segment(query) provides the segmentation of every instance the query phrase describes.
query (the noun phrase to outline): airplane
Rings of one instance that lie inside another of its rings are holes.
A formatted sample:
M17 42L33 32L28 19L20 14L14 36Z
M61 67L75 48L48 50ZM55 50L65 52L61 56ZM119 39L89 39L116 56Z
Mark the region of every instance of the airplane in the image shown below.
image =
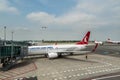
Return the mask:
M103 42L101 41L96 41L95 39L94 43L97 44L103 45Z
M113 41L109 39L111 38L108 38L107 42L109 43L120 44L120 41Z
M29 45L37 45L37 42L33 41L29 41L29 43L28 41Z
M85 51L86 47L87 48L90 35L90 31L88 31L82 40L83 41L80 41L75 44L70 44L64 45L66 44L62 45L51 45L37 46L29 46L28 49L28 53L31 54L42 54L46 56L46 57L50 59L53 58L57 58L61 56L61 55L66 53L67 54L73 55L74 52L78 52L78 50L81 54L90 53L91 51ZM93 48L92 52L93 50L93 53L96 49L98 44L95 44L97 45Z

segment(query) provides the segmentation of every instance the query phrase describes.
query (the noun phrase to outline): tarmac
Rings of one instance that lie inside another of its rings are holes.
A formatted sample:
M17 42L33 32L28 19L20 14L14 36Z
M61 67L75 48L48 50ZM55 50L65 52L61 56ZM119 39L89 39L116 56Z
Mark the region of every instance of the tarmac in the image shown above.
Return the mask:
M38 55L34 57L29 57L24 60L24 61L17 64L11 69L8 71L0 71L0 80L23 80L25 78L33 77L37 77L38 80L119 80L120 78L120 45L111 45L106 44L99 46L96 51L96 52L88 54L88 56L87 60L85 55L78 55L80 53L75 53L76 55L68 56L64 56L60 58L54 59L48 60L50 59L43 57L45 56L38 56Z

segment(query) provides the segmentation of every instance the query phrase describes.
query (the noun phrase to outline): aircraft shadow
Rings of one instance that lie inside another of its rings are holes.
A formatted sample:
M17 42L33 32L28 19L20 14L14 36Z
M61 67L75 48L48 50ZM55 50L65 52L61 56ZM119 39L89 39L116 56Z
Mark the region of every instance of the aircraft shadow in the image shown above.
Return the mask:
M86 62L95 63L99 63L95 61L90 61L89 58L84 60L80 59L72 58L65 56L60 57L67 60L75 61L79 61Z
M20 68L28 65L34 62L32 61L23 61L18 63L17 63L12 66L8 69L8 71L14 69ZM1 66L0 71L3 71L4 68L3 69Z
M23 62L17 63L10 69L14 69L26 66L32 63L34 61L21 61Z

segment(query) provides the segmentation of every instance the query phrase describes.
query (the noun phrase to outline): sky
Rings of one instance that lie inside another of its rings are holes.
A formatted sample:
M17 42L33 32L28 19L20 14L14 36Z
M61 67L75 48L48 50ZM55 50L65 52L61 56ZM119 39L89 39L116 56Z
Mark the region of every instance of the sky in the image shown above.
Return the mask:
M109 37L112 40L120 40L120 35L119 37L120 31L120 0L0 0L0 35L1 39L4 39L4 26L6 26L6 38L7 40L11 40L12 34L13 31L13 39L16 40L43 40L41 39L48 40L81 40L87 31L91 31L91 35L90 40L106 41Z

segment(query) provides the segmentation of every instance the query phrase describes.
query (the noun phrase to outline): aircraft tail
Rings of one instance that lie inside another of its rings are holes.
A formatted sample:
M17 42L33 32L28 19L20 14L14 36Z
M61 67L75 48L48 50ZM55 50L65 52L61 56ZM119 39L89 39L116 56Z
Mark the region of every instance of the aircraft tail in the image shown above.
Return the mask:
M110 38L108 38L108 41L110 41Z
M90 31L88 31L82 40L82 41L75 43L79 45L82 44L88 44L89 39L90 35Z
M111 42L111 39L109 38L108 37L107 42Z

